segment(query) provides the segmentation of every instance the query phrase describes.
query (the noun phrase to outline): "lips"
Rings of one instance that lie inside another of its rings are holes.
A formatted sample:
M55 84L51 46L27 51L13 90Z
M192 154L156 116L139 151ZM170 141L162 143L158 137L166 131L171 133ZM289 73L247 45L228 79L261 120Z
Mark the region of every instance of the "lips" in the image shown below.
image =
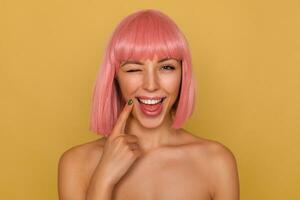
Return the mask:
M140 97L137 97L138 101L139 102L138 107L144 115L144 116L149 117L155 117L161 114L163 109L163 105L165 105L162 103L166 97L146 98L146 100L149 99L162 100L154 104L146 104L142 102L139 98Z

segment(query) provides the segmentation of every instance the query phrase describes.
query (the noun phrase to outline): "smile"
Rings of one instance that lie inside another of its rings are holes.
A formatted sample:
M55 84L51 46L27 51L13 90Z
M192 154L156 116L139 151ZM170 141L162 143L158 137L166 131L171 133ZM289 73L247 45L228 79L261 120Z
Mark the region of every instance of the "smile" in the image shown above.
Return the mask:
M158 98L147 99L138 97L137 98L139 102L139 103L149 105L154 105L162 103L166 97Z

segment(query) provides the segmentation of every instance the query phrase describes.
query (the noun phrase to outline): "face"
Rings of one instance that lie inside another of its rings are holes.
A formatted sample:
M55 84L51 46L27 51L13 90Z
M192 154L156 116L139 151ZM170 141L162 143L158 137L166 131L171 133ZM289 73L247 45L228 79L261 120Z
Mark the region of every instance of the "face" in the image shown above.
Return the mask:
M143 126L147 128L154 128L160 126L166 120L170 119L172 107L176 101L180 91L181 75L181 61L171 58L159 59L155 56L153 60L138 60L123 61L120 66L119 70L116 77L124 100L127 102L130 98L133 98L134 105L132 113L133 117Z

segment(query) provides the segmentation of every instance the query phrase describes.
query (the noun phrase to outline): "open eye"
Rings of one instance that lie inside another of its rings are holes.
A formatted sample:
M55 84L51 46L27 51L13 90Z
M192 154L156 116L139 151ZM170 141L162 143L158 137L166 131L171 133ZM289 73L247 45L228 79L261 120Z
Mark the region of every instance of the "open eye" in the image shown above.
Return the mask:
M161 67L168 70L174 70L176 68L170 65L165 65Z

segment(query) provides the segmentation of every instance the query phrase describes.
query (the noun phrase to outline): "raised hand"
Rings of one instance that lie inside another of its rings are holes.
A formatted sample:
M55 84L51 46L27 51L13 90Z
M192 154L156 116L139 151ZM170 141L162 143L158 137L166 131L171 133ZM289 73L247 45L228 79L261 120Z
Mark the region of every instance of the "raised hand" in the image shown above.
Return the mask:
M138 139L135 135L131 135L124 132L125 130L126 122L133 108L133 101L134 100L130 99L123 109L119 116L111 133L107 139L104 146L102 156L99 165L103 171L105 175L105 179L109 185L115 185L128 170L130 167L141 154L141 150L138 143Z

